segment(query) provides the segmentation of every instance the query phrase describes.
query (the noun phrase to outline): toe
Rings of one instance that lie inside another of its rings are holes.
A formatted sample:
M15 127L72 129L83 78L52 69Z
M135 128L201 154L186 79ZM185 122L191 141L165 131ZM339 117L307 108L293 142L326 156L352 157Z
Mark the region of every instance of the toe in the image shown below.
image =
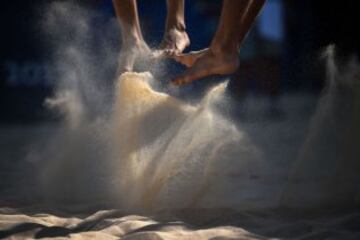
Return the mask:
M206 69L200 68L195 66L190 68L184 73L184 74L177 77L172 81L173 84L178 85L182 85L190 83L194 81L205 77L209 75L209 71Z
M194 63L194 59L190 56L192 55L186 54L174 54L173 57L175 60L176 61L188 67L191 67Z

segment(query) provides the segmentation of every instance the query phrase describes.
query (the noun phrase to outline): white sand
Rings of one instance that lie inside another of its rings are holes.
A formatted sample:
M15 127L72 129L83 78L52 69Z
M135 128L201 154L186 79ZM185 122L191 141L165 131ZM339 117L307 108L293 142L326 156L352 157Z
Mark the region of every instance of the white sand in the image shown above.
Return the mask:
M139 215L128 215L118 210L100 211L88 216L62 213L62 217L56 215L23 213L8 209L0 209L0 239L30 239L34 238L69 239L122 239L149 240L168 239L191 240L214 239L359 239L360 235L358 224L360 220L360 213L316 215L312 214L305 218L305 214L287 215L271 212L239 212L222 209L203 210L198 209L152 214L153 218ZM22 212L27 212L23 208Z
M256 127L251 123L243 124L233 127L231 122L216 113L212 107L212 102L223 87L215 88L199 106L191 106L166 95L152 90L147 83L148 74L127 74L118 85L113 117L100 132L105 133L112 146L122 146L122 148L113 148L109 156L93 154L93 133L91 129L103 126L103 122L90 124L80 115L74 118L66 118L69 122L56 138L55 150L65 149L53 158L45 159L49 165L41 170L46 172L41 180L47 180L42 201L58 200L58 196L76 201L77 205L70 203L59 210L56 206L46 208L39 202L40 207L29 206L21 209L0 208L0 238L11 239L53 238L62 239L283 239L360 239L360 213L352 208L345 211L343 202L359 202L357 174L353 174L359 168L354 157L359 149L350 143L340 150L350 150L346 158L331 158L328 166L325 158L316 158L322 154L321 144L327 144L329 140L338 141L344 139L346 143L356 138L358 129L359 104L350 105L354 99L359 99L357 89L348 86L330 85L324 95L311 125L316 131L308 136L304 151L310 158L301 156L294 166L295 174L291 176L288 188L283 189L291 162L295 159L299 143L306 127L291 119L275 122L267 121ZM256 146L245 152L243 146L254 146L243 132L244 128L260 144L269 164L265 174L253 179L241 170L255 169L251 163L262 163L256 156ZM336 173L345 181L342 188L322 187L319 192L311 185L322 184L321 178L317 183L318 171L313 166L320 163L324 171L332 170L334 165L341 166ZM103 186L110 186L120 204L119 210L89 211L86 207L94 209L93 203L109 198L102 193ZM96 182L100 172L88 170L99 168L99 160L110 160L111 171L105 173L113 177L114 182ZM278 207L281 193L284 205L302 206L291 211L279 210L260 210L264 208ZM334 122L355 131L333 132L321 127L334 128L332 116L339 116ZM28 186L28 179L24 178L25 195L30 198L37 188ZM225 141L225 151L217 151L216 145L229 137L231 142ZM335 196L340 191L349 192L340 199ZM0 206L15 205L10 199ZM69 108L70 115L77 114L76 108ZM337 204L335 208L325 207L329 202ZM318 149L309 146L318 141ZM322 211L318 212L303 210L314 208ZM343 95L343 89L351 95ZM224 155L230 149L237 150ZM192 164L198 161L203 164L197 165ZM214 124L219 127L213 132ZM112 130L109 137L107 129ZM78 100L71 98L69 102ZM21 192L13 188L15 193ZM159 111L156 106L162 106ZM125 167L120 169L115 166Z
M259 175L260 155L255 145L251 143L246 133L213 109L214 102L218 102L227 86L225 82L211 89L199 105L191 106L163 93L155 92L148 83L153 79L150 73L124 73L118 81L117 92L111 131L115 133L113 142L114 158L111 169L119 184L114 187L119 189L119 193L126 198L119 196L126 208L151 208L192 207L209 206L224 207L221 202L221 198L229 198L216 188L220 182L221 188L226 188L226 182L230 182L228 176L235 173L242 176L244 186L240 191L249 191L245 183L249 182L252 175ZM254 204L253 200L241 204Z

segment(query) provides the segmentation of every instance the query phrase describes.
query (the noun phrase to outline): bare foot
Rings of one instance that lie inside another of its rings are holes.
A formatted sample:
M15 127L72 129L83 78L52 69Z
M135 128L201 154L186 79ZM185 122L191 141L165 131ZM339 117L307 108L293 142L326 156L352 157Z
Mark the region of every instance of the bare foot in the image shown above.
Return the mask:
M133 71L133 68L135 63L137 59L149 57L151 55L151 51L147 45L144 41L139 41L138 43L124 44L121 48L120 56L119 57L118 74L120 74L129 71Z
M209 49L208 48L197 51L192 51L188 53L184 54L177 54L172 57L178 62L188 67L190 67L196 62L198 58L202 57L205 53L209 51Z
M226 53L219 51L215 51L210 48L195 52L191 52L188 54L183 54L174 56L175 60L189 67L185 72L185 73L175 78L172 82L176 85L181 85L186 84L198 79L213 75L224 75L234 73L237 69L239 65L238 53L236 51L233 53Z
M162 42L159 47L159 51L158 49L154 54L160 57L167 56L171 56L173 55L182 53L184 49L190 45L190 40L185 30L181 30L174 28L171 29L165 32Z

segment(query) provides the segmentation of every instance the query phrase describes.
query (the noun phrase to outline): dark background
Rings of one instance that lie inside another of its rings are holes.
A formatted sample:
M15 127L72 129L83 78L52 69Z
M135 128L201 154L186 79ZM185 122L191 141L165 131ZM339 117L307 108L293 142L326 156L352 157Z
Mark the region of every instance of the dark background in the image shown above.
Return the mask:
M313 92L318 93L324 85L324 65L319 56L322 50L329 44L336 44L339 59L344 60L355 54L359 54L359 38L356 33L359 23L358 10L354 5L354 1L346 0L340 1L282 0L268 0L265 7L252 30L249 34L241 50L241 68L232 76L231 89L235 96L241 96L245 93L252 92L268 95L274 99L284 93L295 91ZM0 40L0 122L10 124L25 124L48 120L50 116L46 112L43 107L43 101L45 97L50 95L53 86L51 76L47 71L49 54L47 47L47 40L41 32L39 26L44 4L52 1L30 0L1 1L0 12L1 35ZM200 49L208 45L216 28L221 8L221 1L192 0L186 2L186 21L188 33L192 42L190 50ZM139 0L138 5L144 34L150 45L156 45L161 39L166 11L165 0ZM103 18L114 18L111 0L86 0L74 1L89 9L101 12ZM101 23L93 30L101 32Z

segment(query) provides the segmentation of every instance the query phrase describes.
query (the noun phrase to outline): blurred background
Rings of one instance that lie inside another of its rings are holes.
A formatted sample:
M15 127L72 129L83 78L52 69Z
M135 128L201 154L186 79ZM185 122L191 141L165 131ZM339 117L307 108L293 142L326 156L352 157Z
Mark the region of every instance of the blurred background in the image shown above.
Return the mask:
M324 65L319 56L324 47L332 43L336 44L340 59L346 59L350 56L359 53L359 38L355 33L358 22L358 15L352 1L346 0L340 2L301 0L268 0L245 42L241 50L241 65L239 69L232 77L230 89L234 96L241 98L247 93L252 93L268 96L271 101L275 102L278 97L285 93L296 92L319 93L324 83ZM55 79L51 71L50 51L39 24L44 10L43 5L53 1L31 0L2 1L0 11L2 36L0 40L0 107L1 111L0 122L6 124L27 124L50 120L50 116L45 111L43 105L44 98L50 96ZM186 18L187 30L191 40L191 46L189 50L197 50L208 46L216 29L220 13L222 1L191 0L186 2ZM141 21L145 37L152 47L161 41L166 13L165 0L139 0L138 4ZM94 21L93 29L94 35L101 36L103 26L107 21L115 16L111 0L88 0L84 1L75 1L87 9L100 13ZM115 72L115 63L108 71ZM113 34L120 39L118 31Z

